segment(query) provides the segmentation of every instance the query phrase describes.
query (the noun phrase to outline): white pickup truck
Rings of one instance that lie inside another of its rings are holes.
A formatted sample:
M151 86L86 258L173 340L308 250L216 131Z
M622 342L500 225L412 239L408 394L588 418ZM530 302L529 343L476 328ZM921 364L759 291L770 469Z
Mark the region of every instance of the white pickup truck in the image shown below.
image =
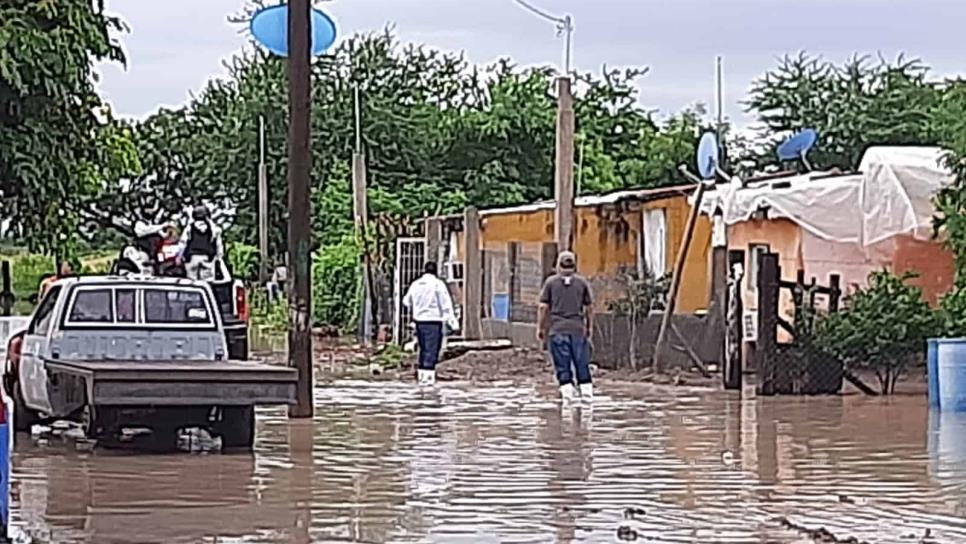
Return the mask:
M55 419L79 420L89 437L105 440L118 436L125 427L148 427L158 439L176 441L180 428L203 427L222 437L224 448L252 448L254 436L254 406L261 404L288 404L295 401L296 372L283 366L228 360L230 351L226 341L222 315L209 284L182 279L132 276L66 278L53 284L36 309L26 330L9 341L3 383L14 402L17 429L28 429L32 423Z

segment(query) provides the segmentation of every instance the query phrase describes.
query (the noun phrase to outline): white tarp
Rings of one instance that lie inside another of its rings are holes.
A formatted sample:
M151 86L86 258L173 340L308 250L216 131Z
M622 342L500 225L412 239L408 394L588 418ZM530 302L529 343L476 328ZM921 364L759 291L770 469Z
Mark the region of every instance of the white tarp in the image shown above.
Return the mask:
M939 189L952 180L951 173L939 164L943 150L933 147L871 147L862 158L859 174L834 175L818 172L755 183L743 188L738 180L707 193L701 208L703 213L710 215L720 209L725 224L730 225L749 220L760 209L768 209L768 218L785 218L793 221L810 233L822 239L868 246L900 234L911 234L922 239L928 239L934 210L932 200Z

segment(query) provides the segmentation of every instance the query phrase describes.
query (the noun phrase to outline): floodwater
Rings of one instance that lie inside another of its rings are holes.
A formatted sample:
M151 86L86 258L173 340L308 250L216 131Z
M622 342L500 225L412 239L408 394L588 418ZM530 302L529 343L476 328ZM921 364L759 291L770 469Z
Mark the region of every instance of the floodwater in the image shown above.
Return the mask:
M737 394L641 385L599 384L593 410L560 410L552 388L531 385L442 383L434 391L420 391L410 384L339 381L318 388L315 421L288 421L280 408L259 411L256 451L251 455L80 452L64 444L38 445L21 436L14 457L13 524L21 541L69 543L252 543L367 542L490 543L709 542L812 543L808 530L826 529L844 542L851 537L874 543L962 543L966 535L966 419L930 416L923 397L905 396L887 400L853 397L739 399Z

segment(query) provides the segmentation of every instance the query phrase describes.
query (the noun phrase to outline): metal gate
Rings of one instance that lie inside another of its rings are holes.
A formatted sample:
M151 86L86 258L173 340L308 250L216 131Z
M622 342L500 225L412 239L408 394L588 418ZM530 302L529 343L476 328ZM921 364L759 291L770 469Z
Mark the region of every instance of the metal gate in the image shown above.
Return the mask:
M425 238L398 238L396 242L396 256L394 274L393 339L399 344L403 344L411 338L412 334L409 325L411 321L411 313L401 302L411 284L422 275L425 257Z

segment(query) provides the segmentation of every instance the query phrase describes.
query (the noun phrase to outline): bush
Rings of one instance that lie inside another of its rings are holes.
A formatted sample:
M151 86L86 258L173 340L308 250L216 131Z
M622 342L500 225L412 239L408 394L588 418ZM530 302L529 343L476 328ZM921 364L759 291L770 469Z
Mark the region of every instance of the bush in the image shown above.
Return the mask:
M355 327L361 302L359 264L361 250L354 236L346 235L337 244L325 245L314 255L312 266L312 315L314 324L334 328L341 332L351 330Z
M261 328L265 332L272 334L285 334L288 329L288 304L284 296L273 302L268 298L267 291L262 288L253 288L248 290L248 297L251 314L251 326Z
M230 242L226 250L226 261L233 277L241 279L253 279L258 277L258 272L260 261L259 251L257 247L247 244L239 242Z
M34 254L22 254L11 258L12 289L18 302L29 300L31 296L37 295L41 283L44 278L56 272L54 258L49 256Z
M844 309L819 319L811 339L816 346L839 358L850 368L866 368L874 371L879 380L882 394L890 394L894 392L896 382L910 362L923 362L927 338L941 334L943 322L923 299L921 289L905 284L913 276L909 274L899 277L883 271L870 274L868 287L858 290L846 298Z

